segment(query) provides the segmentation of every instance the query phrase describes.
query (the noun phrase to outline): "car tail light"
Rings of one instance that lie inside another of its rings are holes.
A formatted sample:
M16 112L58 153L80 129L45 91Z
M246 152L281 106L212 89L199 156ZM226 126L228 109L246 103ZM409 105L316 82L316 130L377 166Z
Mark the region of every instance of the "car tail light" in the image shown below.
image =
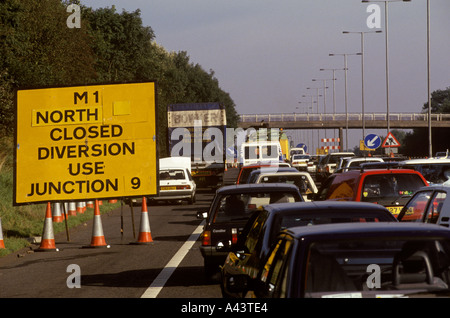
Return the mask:
M192 188L189 186L191 185L178 185L180 186L176 186L177 191L178 190L183 190Z
M211 232L209 231L204 231L202 234L202 244L203 246L207 246L211 245Z
M248 209L256 209L256 204L248 204Z
M237 242L238 237L238 233L237 228L232 228L231 232L232 234L232 244L236 244Z

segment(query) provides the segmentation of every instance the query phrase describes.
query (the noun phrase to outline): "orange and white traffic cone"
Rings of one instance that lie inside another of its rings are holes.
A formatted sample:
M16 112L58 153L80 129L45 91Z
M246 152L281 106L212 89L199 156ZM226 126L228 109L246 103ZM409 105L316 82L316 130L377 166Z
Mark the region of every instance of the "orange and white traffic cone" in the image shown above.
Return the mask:
M68 205L68 215L71 216L76 216L77 214L76 203L74 202L69 202Z
M41 246L35 251L60 251L56 248L55 243L53 228L51 205L48 201L47 206L43 232L41 240Z
M3 236L1 221L1 217L0 219L0 249L4 249L6 248L4 243Z
M52 219L54 223L59 223L63 222L64 218L61 212L61 205L59 202L55 202L53 205Z
M87 208L94 208L94 202L92 201L87 201Z
M77 202L76 205L76 210L77 214L82 214L84 213L83 204L82 202Z
M147 197L143 197L142 202L141 216L140 223L140 230L139 234L138 239L134 244L147 244L153 242L151 234L150 226L147 207L146 198Z
M109 248L110 246L106 244L105 238L103 232L101 217L98 200L95 200L93 227L93 232L92 236L91 243L90 245L85 247L107 247Z

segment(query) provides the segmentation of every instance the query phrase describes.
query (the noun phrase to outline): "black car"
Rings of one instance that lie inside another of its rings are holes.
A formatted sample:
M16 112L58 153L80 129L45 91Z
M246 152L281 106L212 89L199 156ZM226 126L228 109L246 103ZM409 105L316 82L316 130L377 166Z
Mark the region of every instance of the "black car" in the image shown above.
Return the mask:
M221 270L221 289L224 297L242 297L246 294L234 294L229 291L230 277L240 273L246 273L250 279L256 279L262 267L262 262L267 256L272 244L280 230L297 226L307 226L321 224L349 222L397 222L396 218L383 206L371 203L353 202L336 202L320 201L318 202L304 202L288 204L284 203L267 205L260 211L254 213L239 237L236 246L229 254Z
M201 237L201 243L200 250L204 260L204 265L207 276L210 277L215 273L224 262L230 249L237 241L238 236L254 211L260 207L269 203L284 202L302 202L303 198L299 190L295 185L281 183L273 183L269 184L249 184L225 186L217 190L216 194L212 201L208 212L197 212L198 218L205 218L206 222Z
M411 297L449 296L450 272L450 231L444 227L432 224L391 222L373 222L369 223L346 223L296 227L285 230L280 233L263 265L258 280L253 283L243 274L233 276L232 292L237 292L250 289L255 297L292 298L309 297L333 298L350 297L354 298Z

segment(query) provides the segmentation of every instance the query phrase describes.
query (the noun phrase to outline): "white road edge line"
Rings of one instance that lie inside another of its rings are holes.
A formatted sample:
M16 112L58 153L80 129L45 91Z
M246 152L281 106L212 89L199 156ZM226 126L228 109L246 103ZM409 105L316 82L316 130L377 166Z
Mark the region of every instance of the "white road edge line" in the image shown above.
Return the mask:
M203 221L194 231L187 240L162 270L149 287L142 295L141 298L156 298L172 274L197 240L202 232L205 221Z

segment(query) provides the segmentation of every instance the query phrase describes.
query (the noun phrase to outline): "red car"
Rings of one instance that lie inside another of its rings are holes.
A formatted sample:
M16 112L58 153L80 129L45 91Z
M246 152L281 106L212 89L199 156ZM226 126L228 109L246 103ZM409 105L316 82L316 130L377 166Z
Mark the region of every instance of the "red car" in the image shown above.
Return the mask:
M401 210L403 206L414 193L420 188L428 185L427 181L419 172L409 169L385 168L367 169L364 165L358 169L331 175L323 184L317 195L314 196L314 200L354 201L369 202L376 203L385 206L392 214L397 215Z

